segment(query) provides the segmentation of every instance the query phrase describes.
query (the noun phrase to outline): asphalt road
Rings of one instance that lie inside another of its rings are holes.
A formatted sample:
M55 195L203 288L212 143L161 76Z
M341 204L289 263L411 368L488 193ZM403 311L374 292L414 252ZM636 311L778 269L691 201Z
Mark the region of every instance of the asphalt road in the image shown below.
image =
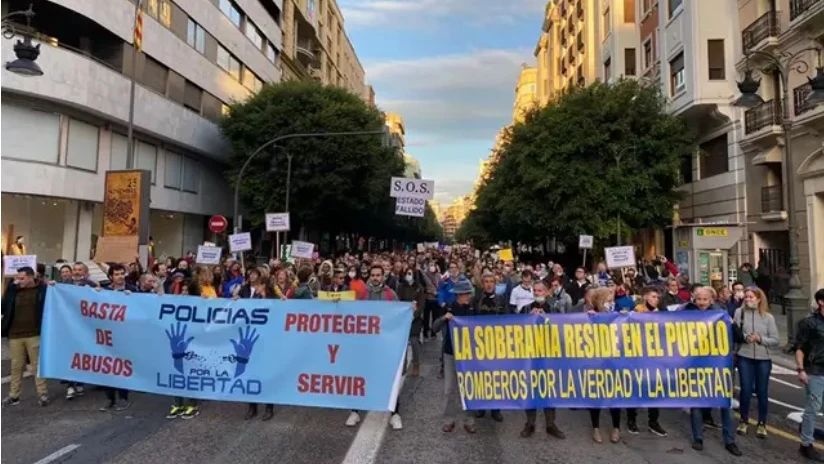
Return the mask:
M422 377L406 379L400 398L405 430L393 432L387 425L387 414L370 413L356 428L343 426L349 411L276 406L275 416L270 422L244 421L245 404L206 402L199 417L189 421L164 419L170 401L169 397L135 394L133 407L125 412L101 413L96 410L104 401L103 392L93 390L70 402L63 399L64 389L58 382L48 382L53 403L46 408L37 407L32 378L25 378L21 405L2 408L2 460L3 464L94 463L152 463L156 462L199 463L270 462L297 464L437 463L456 462L493 463L612 463L616 462L719 463L743 462L756 458L761 462L787 463L800 461L795 431L785 425L787 413L803 407L803 390L796 388L792 371L775 369L771 386L771 436L765 441L751 436L737 439L745 457L735 459L724 450L719 431L705 431L705 452L692 451L687 416L680 410L665 410L661 422L670 435L662 439L644 431L636 437L625 432L620 444L595 444L591 441L588 414L584 411L559 411L557 423L568 435L562 442L539 432L527 440L518 437L525 418L521 412L505 412L503 424L484 419L478 420L478 433L471 436L460 430L448 435L441 433L442 381L437 379L437 342L426 344ZM8 395L8 361L3 361L2 395ZM642 412L639 425L646 425ZM609 424L605 413L601 422Z

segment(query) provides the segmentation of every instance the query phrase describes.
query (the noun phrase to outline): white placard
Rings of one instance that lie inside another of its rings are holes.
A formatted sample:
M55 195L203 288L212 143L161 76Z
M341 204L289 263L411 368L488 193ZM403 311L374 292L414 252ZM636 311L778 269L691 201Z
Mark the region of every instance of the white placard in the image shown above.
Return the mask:
M299 258L305 258L312 259L315 245L311 242L297 241L292 241L291 246L290 252L292 257Z
M203 246L210 247L215 247L217 246L216 243L208 241L204 241L203 244Z
M252 241L251 236L249 232L242 232L235 234L229 235L230 251L232 253L247 251L252 249Z
M203 245L199 245L197 250L196 263L199 264L216 265L220 264L222 253L222 249L218 247L209 246Z
M636 263L633 246L622 246L618 247L609 247L604 249L608 268L616 268L635 267Z
M445 245L444 248L444 252L448 254L452 252L452 246L448 245Z
M265 213L266 232L271 232L290 231L290 217L289 213Z
M23 267L31 267L36 273L37 267L37 259L36 255L10 255L4 257L4 276L13 276L17 275L19 269Z
M417 246L417 252L419 253L423 253L425 250L425 244L423 243L418 243Z
M400 197L396 199L396 215L416 217L424 217L426 208L426 200L418 198L412 198Z
M427 200L432 200L434 197L434 181L430 180L396 177L392 177L390 187L390 197L397 198L415 198Z
M579 237L579 249L592 249L594 240L594 237L590 235L582 235L580 236Z

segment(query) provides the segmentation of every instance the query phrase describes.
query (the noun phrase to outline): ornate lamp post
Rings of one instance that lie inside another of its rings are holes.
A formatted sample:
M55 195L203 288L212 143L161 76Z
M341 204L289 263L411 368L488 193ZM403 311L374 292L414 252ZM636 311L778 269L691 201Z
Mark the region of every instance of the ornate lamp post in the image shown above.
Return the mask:
M33 46L30 36L26 35L14 45L14 51L17 59L6 63L5 68L13 73L25 76L39 76L43 75L43 71L36 62L40 52L40 44ZM35 15L32 4L27 10L12 12L2 17L2 33L4 38L11 39L17 34L11 18L19 16L24 16L27 21L27 25L31 27L31 20Z

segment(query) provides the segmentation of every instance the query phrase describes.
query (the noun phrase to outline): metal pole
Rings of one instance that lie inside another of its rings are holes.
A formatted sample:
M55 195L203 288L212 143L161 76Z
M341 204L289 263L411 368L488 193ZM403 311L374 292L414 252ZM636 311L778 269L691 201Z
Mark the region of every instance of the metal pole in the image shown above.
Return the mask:
M132 49L132 57L130 87L130 92L129 115L127 130L127 158L126 169L134 169L135 165L135 144L133 131L134 121L135 98L136 88L137 62L137 46L133 39ZM133 28L133 37L134 39L134 29L137 25L137 20L141 4L141 0L136 0L135 4Z
M621 220L620 209L617 214L616 233L617 246L621 246L622 242L621 237L621 228L620 224ZM616 156L616 170L619 171L620 169L620 161L623 151ZM619 180L620 182L620 175Z

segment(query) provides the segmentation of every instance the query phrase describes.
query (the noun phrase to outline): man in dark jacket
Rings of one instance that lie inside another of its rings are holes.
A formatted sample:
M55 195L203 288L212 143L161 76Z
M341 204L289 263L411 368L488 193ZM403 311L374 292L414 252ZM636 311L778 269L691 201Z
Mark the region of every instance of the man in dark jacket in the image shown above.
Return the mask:
M524 312L528 312L533 314L554 313L558 312L560 306L550 304L548 295L549 291L546 285L543 281L538 281L533 287L533 292L535 299L529 307L524 308ZM546 433L558 439L564 439L565 435L557 426L555 422L556 414L555 408L544 408L544 413L546 424ZM525 411L527 421L520 435L524 438L529 438L534 434L537 417L537 409L530 409Z
M423 325L423 321L421 317L421 313L424 306L425 297L425 293L424 289L416 279L414 270L408 269L403 277L398 283L397 294L400 301L416 302L409 338L412 349L412 370L411 377L418 377L420 374L420 366L421 348L420 336Z
M592 286L591 282L586 278L586 270L582 267L578 267L575 272L575 280L568 284L565 288L566 293L571 297L573 305L577 305L583 300L586 290Z
M801 442L800 453L807 459L817 462L824 462L824 457L814 448L814 438L817 421L817 413L822 409L822 398L824 394L824 289L819 289L815 294L817 309L815 313L800 322L798 326L798 332L794 341L796 349L795 356L799 381L807 388L807 398L801 426Z
M9 343L11 363L11 381L9 397L3 403L10 405L18 405L27 355L35 374L35 383L40 406L47 406L49 403L46 380L37 376L39 357L41 327L46 294L46 285L35 278L35 271L30 267L23 267L18 270L16 281L9 284L2 299L2 337L9 337Z
M499 315L508 313L508 307L503 295L496 295L496 279L494 274L490 273L486 273L482 275L482 286L481 291L477 293L473 299L472 307L476 309L477 315ZM492 410L491 415L492 419L497 422L503 422L503 417L500 410ZM486 411L482 410L475 411L475 418L481 418L485 416Z

